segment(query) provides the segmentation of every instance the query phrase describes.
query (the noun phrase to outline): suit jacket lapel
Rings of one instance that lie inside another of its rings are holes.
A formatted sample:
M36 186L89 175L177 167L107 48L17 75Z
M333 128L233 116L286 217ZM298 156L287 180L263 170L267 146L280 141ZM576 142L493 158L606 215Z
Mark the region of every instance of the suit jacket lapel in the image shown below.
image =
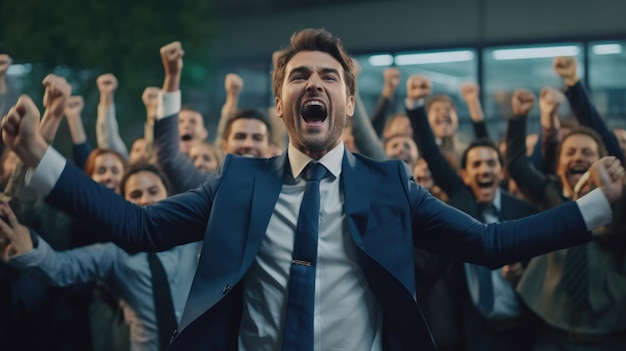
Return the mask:
M233 285L240 280L254 258L260 246L282 186L282 172L286 158L284 154L282 156L269 160L265 165L254 170L254 168L234 169L224 176L232 176L234 181L228 181L228 185L223 184L219 193L216 197L224 198L230 206L222 206L224 202L215 201L218 207L212 209L211 217L221 218L216 222L209 221L207 231L216 236L221 245L215 245L214 241L204 243L196 274L190 291L182 318L179 326L181 330L185 328L220 300L223 296L223 287ZM246 177L238 178L241 171L248 171L255 172L252 180ZM220 278L216 279L209 271L220 271ZM202 270L206 274L199 274Z
M284 172L286 168L287 156L286 152L280 156L272 160L269 164L269 168L257 172L254 177L250 218L250 226L243 260L240 271L240 276L245 273L256 255L261 244L278 198L280 194L282 187Z
M344 156L342 166L341 185L344 192L344 207L350 233L356 245L363 249L363 241L362 234L365 233L367 226L372 193L371 175L364 168L360 162L358 162L353 154L346 150Z

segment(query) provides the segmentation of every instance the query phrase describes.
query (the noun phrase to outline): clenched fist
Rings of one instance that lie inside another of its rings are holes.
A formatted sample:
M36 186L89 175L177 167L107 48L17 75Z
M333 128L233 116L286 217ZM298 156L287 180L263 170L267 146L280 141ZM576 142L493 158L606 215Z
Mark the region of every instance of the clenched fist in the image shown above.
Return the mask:
M72 96L67 99L67 102L65 108L65 114L67 118L80 118L82 111L84 107L84 101L82 96Z
M160 48L160 52L166 75L177 75L181 74L183 66L183 61L184 51L180 42L179 41L175 41Z
M535 102L535 98L532 92L528 90L524 89L519 89L514 92L512 99L512 110L513 116L526 116L530 111L533 107Z
M431 80L426 77L418 75L411 75L407 81L407 98L414 100L419 100L424 98L430 95L432 88L432 84Z
M62 77L51 74L49 74L42 82L45 88L43 103L44 108L55 117L59 117L63 116L67 101L67 99L71 96L72 88L70 84Z
M387 98L392 98L395 93L399 85L400 81L400 71L396 68L391 67L384 70L383 73L384 82L383 91L382 95Z
M112 73L108 73L99 76L96 81L98 89L101 94L110 94L114 93L118 86L118 82L116 77Z
M41 133L39 125L40 119L40 112L30 97L26 95L22 95L4 118L2 122L2 137L5 145L15 152L27 167L33 168L37 166L48 146Z
M479 98L480 88L478 84L471 82L467 82L469 83L463 83L461 86L461 95L464 101L468 102L477 100Z
M227 94L230 95L238 95L241 90L243 87L244 83L242 78L238 75L233 73L230 73L226 75L225 80L225 89Z
M159 93L161 92L161 89L157 87L146 87L142 95L142 101L146 107L147 109L152 108L156 109L158 104Z
M544 87L540 94L539 103L539 107L542 114L553 115L558 109L565 99L564 94L556 89L549 87Z
M560 77L564 78L565 82L569 86L573 86L578 82L577 69L577 60L573 57L564 57L555 57L553 61L553 67L555 71Z
M620 161L615 156L606 156L595 162L580 179L574 188L574 192L578 197L582 196L594 188L600 188L606 197L610 204L622 197L624 182L625 171Z

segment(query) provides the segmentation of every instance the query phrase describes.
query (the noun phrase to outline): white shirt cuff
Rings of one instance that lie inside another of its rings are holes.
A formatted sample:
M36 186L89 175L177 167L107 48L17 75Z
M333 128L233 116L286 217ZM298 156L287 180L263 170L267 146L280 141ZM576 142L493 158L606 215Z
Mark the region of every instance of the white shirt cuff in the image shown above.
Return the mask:
M596 188L576 201L588 231L591 231L602 226L610 224L612 220L612 210L608 201L601 189Z
M34 188L40 191L46 197L54 187L65 167L67 161L61 154L52 147L49 146L35 170L29 169L27 172L25 178L26 185Z
M181 92L179 89L178 91L165 93L161 92L158 102L156 115L156 119L162 119L165 117L173 115L178 113L181 109Z

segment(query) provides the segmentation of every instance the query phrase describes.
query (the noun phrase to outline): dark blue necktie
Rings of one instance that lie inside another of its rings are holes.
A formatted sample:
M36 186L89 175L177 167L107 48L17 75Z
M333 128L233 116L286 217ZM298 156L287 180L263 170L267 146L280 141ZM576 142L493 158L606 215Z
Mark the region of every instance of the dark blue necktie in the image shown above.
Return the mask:
M177 327L177 322L175 314L169 282L163 265L155 252L148 252L148 261L151 273L151 277L153 292L153 297L155 308L155 312L158 330L160 350L165 351L169 345L170 339Z
M321 179L326 175L327 171L323 164L316 163L308 165L302 175L307 180L298 218L288 285L288 293L286 314L284 326L282 351L312 351L314 344L314 310L316 265L319 225L320 199L319 187Z
M472 264L469 266L473 272L478 288L478 301L477 306L483 316L488 317L492 312L494 304L494 289L492 279L492 271L486 267ZM484 223L490 223L498 217L498 211L492 203L479 203L477 206L479 216Z
M588 247L586 244L573 247L567 249L565 265L565 268L562 279L569 298L573 305L577 306L587 300L589 292L588 289L589 283L588 274L589 276L588 261Z

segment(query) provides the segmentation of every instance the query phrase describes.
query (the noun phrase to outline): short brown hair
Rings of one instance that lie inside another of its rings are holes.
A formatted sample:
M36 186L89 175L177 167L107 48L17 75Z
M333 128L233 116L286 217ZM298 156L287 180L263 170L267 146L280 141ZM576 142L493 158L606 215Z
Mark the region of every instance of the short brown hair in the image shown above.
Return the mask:
M453 102L451 98L449 96L441 94L442 95L435 95L430 98L427 103L426 108L427 113L435 102L441 102L448 103L456 112L456 107Z
M101 155L110 154L114 156L119 159L122 164L125 171L128 167L128 163L126 159L120 154L112 150L104 149L100 148L96 148L91 152L86 161L84 170L86 174L90 177L94 174L95 170L95 159Z
M171 186L169 180L163 171L159 167L145 162L141 162L131 166L125 172L120 182L120 193L124 198L126 197L125 186L131 176L141 172L147 172L155 174L161 181L165 189L167 195L169 195Z
M294 55L302 51L319 51L327 53L337 60L343 66L348 96L354 96L356 91L356 80L354 70L354 66L352 60L342 46L341 40L324 29L305 29L295 33L291 36L290 45L286 49L282 50L276 60L275 70L273 72L273 92L275 97L280 97L282 87L285 76L286 65Z
M568 134L565 135L559 143L556 155L556 161L558 165L562 150L562 146L567 139L572 136L577 135L581 135L588 136L596 142L598 149L598 154L599 158L605 157L608 153L605 145L602 139L599 134L592 129L582 126L574 126Z

